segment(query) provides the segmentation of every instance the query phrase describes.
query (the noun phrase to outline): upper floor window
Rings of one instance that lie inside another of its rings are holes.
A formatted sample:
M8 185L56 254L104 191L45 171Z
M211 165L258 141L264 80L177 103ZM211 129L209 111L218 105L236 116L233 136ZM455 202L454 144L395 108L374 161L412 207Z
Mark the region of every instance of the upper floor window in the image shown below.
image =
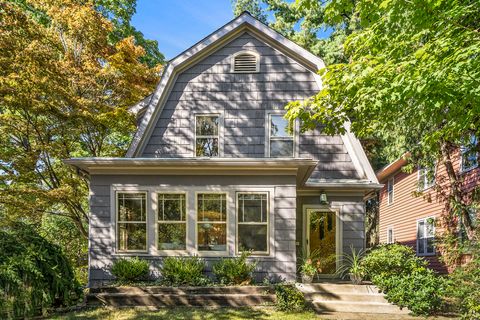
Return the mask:
M461 170L462 172L470 170L474 168L478 167L478 156L477 148L478 140L476 136L472 134L469 138L467 143L463 146L461 148Z
M389 227L387 230L387 243L390 244L394 243L394 231L393 227Z
M394 200L394 179L393 177L389 179L388 178L387 186L388 204L392 204Z
M195 115L195 155L198 157L219 157L219 115Z
M277 114L269 114L269 124L268 151L270 157L275 157L279 158L284 157L294 157L294 131L289 124L289 120L285 119L283 115Z
M117 193L117 245L118 251L147 251L147 221L146 198L146 193L136 192L134 193Z
M435 218L426 218L417 221L417 255L435 255Z
M418 190L421 191L425 190L435 185L435 169L429 168L419 168L418 171Z
M259 72L259 57L257 53L249 51L241 51L233 56L232 63L232 72L237 73L252 73Z

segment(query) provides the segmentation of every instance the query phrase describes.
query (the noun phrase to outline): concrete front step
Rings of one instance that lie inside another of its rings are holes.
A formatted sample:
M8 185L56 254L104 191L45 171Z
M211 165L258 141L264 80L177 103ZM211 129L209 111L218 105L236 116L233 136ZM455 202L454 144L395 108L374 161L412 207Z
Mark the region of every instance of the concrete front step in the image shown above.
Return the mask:
M328 282L324 283L302 284L297 285L300 290L305 293L312 292L324 292L338 294L348 294L352 293L365 294L379 294L379 290L376 286L368 284L355 285L348 283L333 283Z
M339 301L362 302L387 303L388 303L383 294L374 294L352 293L342 293L340 294L328 292L305 292L304 294L306 299L312 301Z
M329 311L332 312L341 312L360 313L381 314L408 315L409 311L406 309L401 309L394 305L387 303L365 302L338 301L337 301L311 301L312 305L315 310L319 312Z

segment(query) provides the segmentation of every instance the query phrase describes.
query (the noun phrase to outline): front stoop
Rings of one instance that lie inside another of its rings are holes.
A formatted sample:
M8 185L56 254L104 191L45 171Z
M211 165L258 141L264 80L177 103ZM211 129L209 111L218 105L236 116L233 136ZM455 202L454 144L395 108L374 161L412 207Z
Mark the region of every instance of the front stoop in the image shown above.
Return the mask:
M387 301L382 293L380 293L377 287L367 284L357 285L341 282L336 283L332 282L323 282L325 283L303 284L297 284L297 287L304 293L306 298L318 313L347 313L380 314L385 314L401 316L410 314L407 308L401 309Z
M169 306L205 306L232 307L253 306L270 305L275 302L275 296L274 291L271 287L265 286L244 286L242 287L107 287L94 289L90 289L90 293L87 296L87 305L100 305L117 307L148 306L162 307Z

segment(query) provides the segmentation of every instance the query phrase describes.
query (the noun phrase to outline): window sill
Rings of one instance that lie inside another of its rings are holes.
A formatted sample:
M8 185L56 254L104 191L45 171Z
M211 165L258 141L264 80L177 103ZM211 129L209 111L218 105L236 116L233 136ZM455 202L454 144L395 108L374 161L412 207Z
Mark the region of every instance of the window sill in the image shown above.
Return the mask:
M422 254L417 252L416 255L419 257L430 257L438 255L435 253L426 253Z

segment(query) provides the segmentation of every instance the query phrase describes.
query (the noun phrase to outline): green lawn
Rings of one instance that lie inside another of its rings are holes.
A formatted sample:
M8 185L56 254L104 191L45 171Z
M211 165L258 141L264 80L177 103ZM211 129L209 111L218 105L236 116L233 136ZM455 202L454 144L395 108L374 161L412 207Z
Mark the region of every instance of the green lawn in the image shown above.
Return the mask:
M65 320L70 319L109 319L114 320L149 319L163 319L174 320L185 319L214 320L233 319L290 320L320 319L313 311L308 311L297 313L288 313L276 311L273 307L249 308L225 308L213 309L197 308L179 307L177 308L168 308L156 310L149 310L146 308L126 308L118 309L106 308L88 309L84 311L68 313L54 316L49 319Z

